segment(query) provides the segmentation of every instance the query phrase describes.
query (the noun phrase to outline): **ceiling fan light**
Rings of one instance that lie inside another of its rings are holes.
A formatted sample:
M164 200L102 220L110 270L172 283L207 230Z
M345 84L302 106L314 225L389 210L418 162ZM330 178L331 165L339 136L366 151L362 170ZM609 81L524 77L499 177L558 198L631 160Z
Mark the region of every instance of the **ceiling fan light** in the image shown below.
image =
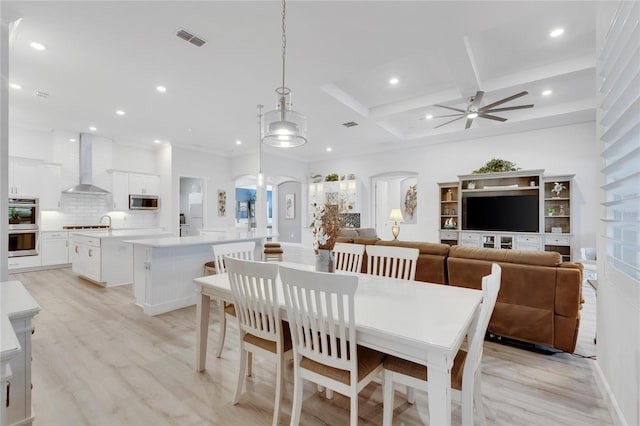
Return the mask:
M469 119L473 119L478 117L478 113L476 112L472 112L468 114L467 113L467 118Z

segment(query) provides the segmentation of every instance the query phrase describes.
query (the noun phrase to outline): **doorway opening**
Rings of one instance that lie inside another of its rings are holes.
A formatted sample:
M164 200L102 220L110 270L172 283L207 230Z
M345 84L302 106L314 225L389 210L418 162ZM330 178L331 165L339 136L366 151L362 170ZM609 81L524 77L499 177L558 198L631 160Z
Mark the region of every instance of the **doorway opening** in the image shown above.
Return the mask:
M401 228L400 236L404 228L405 236L410 234L409 230L417 223L416 206L417 208L417 195L417 186L418 174L414 172L397 171L382 174L371 177L372 181L373 195L372 200L373 224L379 237L385 240L393 239L391 228L392 223L389 219L390 213L392 209L400 209L403 218L403 222L399 224ZM408 225L409 229L405 229Z
M199 235L200 229L205 228L206 207L206 181L204 178L190 177L180 177L180 236L186 236Z

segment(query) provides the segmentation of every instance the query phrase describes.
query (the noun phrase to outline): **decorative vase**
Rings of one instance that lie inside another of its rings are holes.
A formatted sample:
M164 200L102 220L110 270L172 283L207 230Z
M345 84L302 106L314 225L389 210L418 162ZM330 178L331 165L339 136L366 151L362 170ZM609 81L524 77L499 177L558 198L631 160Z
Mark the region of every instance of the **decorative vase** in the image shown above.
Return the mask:
M323 272L333 272L333 254L332 250L326 249L318 249L318 253L316 257L315 267L316 271Z

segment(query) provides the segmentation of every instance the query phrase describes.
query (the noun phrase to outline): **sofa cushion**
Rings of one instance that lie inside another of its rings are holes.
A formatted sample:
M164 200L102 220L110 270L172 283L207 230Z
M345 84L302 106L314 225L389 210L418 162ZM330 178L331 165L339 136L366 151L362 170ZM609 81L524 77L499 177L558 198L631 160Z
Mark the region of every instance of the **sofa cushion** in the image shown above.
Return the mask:
M361 229L357 229L357 236L361 238L376 238L377 240L378 236L376 230L373 228L359 228Z
M376 238L367 238L359 237L353 239L353 243L358 244L368 245L372 245L379 241L379 238L375 237Z
M416 273L415 280L425 282L442 284L446 284L447 275L446 272L446 256L450 247L445 244L421 242L412 242L393 240L389 241L377 240L374 244L379 245L416 248L420 251L416 265ZM367 262L367 256L363 260L363 272L366 272Z
M443 256L447 256L449 252L450 246L446 244L435 243L419 242L400 241L396 240L386 241L380 240L376 242L376 245L395 246L400 247L415 248L419 249L420 254L430 254Z
M520 250L502 249L490 249L469 247L457 246L452 246L449 251L449 257L484 260L490 262L502 262L551 267L556 267L562 263L562 257L559 253L553 252L540 252Z
M339 233L338 236L340 238L346 238L350 239L357 238L358 236L358 232L356 229L352 229L342 228Z

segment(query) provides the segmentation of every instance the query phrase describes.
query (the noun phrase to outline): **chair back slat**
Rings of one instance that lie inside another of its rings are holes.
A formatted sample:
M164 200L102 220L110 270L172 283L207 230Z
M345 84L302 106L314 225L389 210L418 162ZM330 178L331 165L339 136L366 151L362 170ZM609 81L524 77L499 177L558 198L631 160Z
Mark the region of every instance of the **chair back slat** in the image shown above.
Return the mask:
M213 245L212 247L216 270L218 274L223 273L226 271L224 259L226 255L234 258L246 260L254 260L255 241L248 241L246 242L240 242L220 244Z
M367 262L367 273L371 275L375 275L406 280L414 280L416 271L417 261L419 254L419 250L415 248L388 246L371 245L366 246Z
M239 325L243 332L252 334L261 338L274 341L280 344L280 333L277 328L281 327L278 296L276 285L276 281L278 274L278 265L239 259L228 256L224 258L229 277L229 281Z
M361 244L341 243L336 243L334 246L334 270L352 272L361 273L363 255L365 250L365 246Z
M481 361L483 350L483 344L487 328L496 303L501 284L501 267L494 263L492 266L491 274L482 278L482 289L483 295L482 302L479 313L474 324L470 328L468 335L469 343L467 356L465 362L464 371L475 371ZM463 387L464 385L464 375L463 377Z
M294 348L300 355L320 363L344 370L356 369L356 357L349 356L356 351L354 316L354 296L358 283L358 276L306 271L280 266L280 272Z

